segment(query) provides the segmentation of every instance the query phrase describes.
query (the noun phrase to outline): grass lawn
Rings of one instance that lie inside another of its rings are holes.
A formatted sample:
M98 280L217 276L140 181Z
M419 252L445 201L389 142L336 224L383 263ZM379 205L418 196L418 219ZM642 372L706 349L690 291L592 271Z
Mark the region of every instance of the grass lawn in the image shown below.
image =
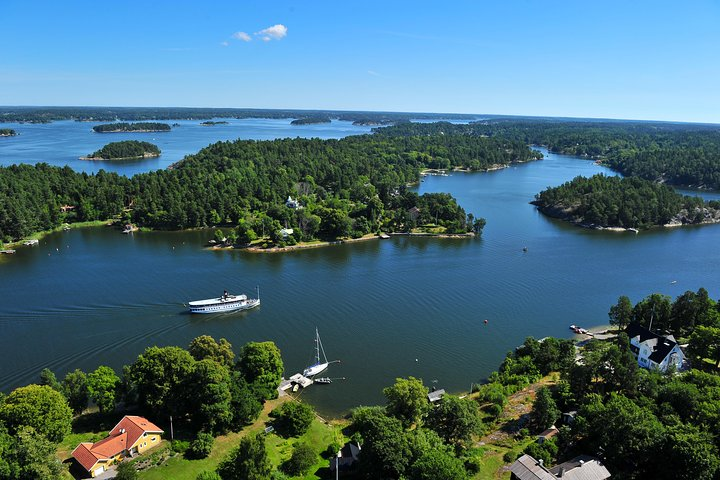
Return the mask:
M217 437L212 451L209 457L199 460L187 460L181 455L176 455L166 460L160 465L139 472L141 480L162 480L166 479L181 480L194 480L198 474L204 471L213 471L232 449L238 445L241 438L250 433L262 432L269 420L269 412L284 401L289 401L288 397L267 401L259 418L251 425L240 432ZM318 453L322 453L335 438L343 439L339 428L329 426L316 419L306 434L299 438L284 439L273 433L266 435L266 445L269 458L274 468L278 466L291 455L293 447L297 442L305 442L315 448ZM316 471L327 466L327 461L318 456L318 462L308 475L302 478L312 479L322 478L315 475ZM163 450L169 450L168 442L163 442L164 446L156 450L158 457L163 456Z

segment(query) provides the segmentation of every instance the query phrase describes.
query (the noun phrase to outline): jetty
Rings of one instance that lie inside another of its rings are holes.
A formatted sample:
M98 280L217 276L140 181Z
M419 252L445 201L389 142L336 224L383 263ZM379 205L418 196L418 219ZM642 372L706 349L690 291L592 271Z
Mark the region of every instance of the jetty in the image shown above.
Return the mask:
M0 250L0 254L14 254L17 252L13 249L3 249L5 250Z
M279 391L284 392L292 388L293 390L296 385L301 388L305 388L315 383L312 379L304 376L300 373L296 373L287 379L282 379L282 380L278 388Z

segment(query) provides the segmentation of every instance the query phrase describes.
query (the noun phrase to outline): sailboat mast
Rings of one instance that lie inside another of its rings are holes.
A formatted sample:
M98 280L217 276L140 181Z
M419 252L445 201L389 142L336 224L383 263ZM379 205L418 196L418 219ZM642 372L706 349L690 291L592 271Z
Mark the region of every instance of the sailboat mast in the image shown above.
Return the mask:
M320 364L320 342L319 333L317 327L316 328L316 337L315 341L316 345L316 364Z

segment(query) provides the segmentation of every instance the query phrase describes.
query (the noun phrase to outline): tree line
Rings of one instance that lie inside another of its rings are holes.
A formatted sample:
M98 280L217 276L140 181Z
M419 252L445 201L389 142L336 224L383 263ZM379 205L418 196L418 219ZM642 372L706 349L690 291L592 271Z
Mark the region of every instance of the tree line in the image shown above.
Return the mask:
M13 129L6 128L2 128L1 130L0 128L0 136L13 136L17 135L16 131Z
M388 112L368 112L321 110L240 109L236 108L199 108L177 107L34 107L21 106L17 107L0 107L0 122L16 122L47 123L59 120L94 121L114 121L118 119L129 121L168 120L202 120L216 118L261 118L284 119L312 116L326 116L348 121L365 120L398 122L414 119L435 119L446 118L472 120L477 119L476 115Z
M164 123L152 122L126 123L119 122L117 123L104 124L93 126L93 131L100 133L129 132L134 132L138 131L143 132L157 132L170 131L171 129L170 125Z
M431 222L452 233L480 230L483 222L467 214L449 194L416 195L407 186L420 180L420 169L460 167L481 169L535 158L535 153L522 143L486 138L457 136L401 137L363 135L339 140L302 139L298 138L267 141L240 140L213 144L165 170L139 174L129 178L100 170L97 174L76 173L67 167L52 167L46 164L0 167L0 237L7 241L68 223L117 217L145 226L160 229L181 229L216 225L241 226L249 224L259 235L268 236L280 226L296 229L299 240L363 235L384 228L407 231L424 222ZM301 208L291 208L286 205L287 196L299 198ZM76 208L63 212L60 207L68 205Z
M148 142L132 140L127 141L111 142L100 149L88 155L88 158L109 160L116 159L141 158L148 156L159 156L161 152L157 146Z
M624 178L599 174L588 178L580 176L557 187L551 187L537 194L533 203L544 213L580 224L629 228L646 228L665 225L670 223L693 224L707 222L715 219L720 208L720 202L714 201L705 202L701 197L681 195L668 186L633 177Z

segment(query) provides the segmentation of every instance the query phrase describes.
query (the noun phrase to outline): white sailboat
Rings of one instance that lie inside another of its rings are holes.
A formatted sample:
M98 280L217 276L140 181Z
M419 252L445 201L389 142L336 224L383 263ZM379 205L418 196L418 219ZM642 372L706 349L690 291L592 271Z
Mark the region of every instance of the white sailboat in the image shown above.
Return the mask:
M329 363L323 348L317 328L316 327L315 350L315 363L307 368L303 371L303 376L308 377L312 377L322 372L328 368ZM321 352L322 354L322 361L321 363Z

